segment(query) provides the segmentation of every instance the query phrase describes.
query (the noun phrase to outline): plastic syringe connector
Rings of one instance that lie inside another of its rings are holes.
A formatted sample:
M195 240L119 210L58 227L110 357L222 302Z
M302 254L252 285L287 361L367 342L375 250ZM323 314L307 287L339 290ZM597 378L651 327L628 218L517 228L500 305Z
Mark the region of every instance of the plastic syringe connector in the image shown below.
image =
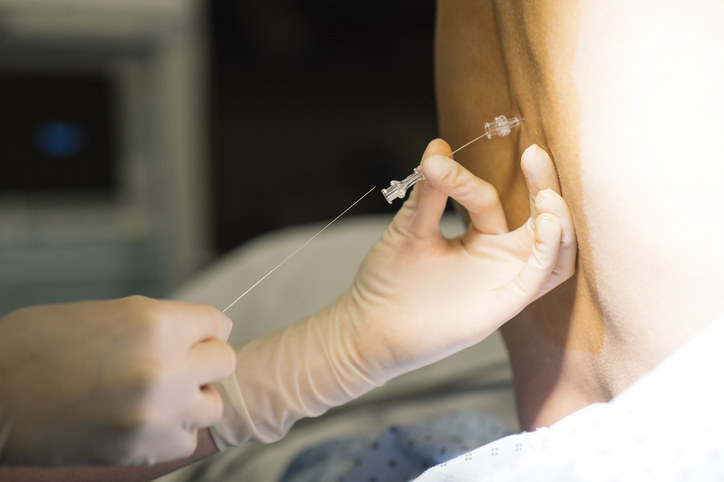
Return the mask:
M511 133L511 129L518 126L523 121L516 117L509 119L504 115L494 117L494 122L484 122L485 135L489 140L494 136L506 136Z
M482 138L490 139L495 136L508 136L511 132L512 128L519 126L524 119L514 117L510 120L504 115L496 116L493 121L484 123L484 133L478 137L465 144L454 151L449 156L455 153ZM418 166L411 175L401 181L393 180L388 188L381 190L384 197L391 204L396 199L405 197L407 190L419 181L425 179L420 166Z
M399 198L404 198L407 191L417 182L425 179L424 175L420 166L419 166L414 169L413 173L401 181L393 180L388 188L382 190L383 195L390 205L394 201L392 200Z

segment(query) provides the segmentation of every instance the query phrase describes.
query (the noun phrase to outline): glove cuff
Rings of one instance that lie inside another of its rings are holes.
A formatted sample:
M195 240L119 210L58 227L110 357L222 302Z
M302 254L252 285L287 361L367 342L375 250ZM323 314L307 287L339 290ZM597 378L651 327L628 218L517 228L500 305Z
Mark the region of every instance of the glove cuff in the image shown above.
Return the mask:
M302 418L319 416L331 408L345 403L383 384L369 378L362 368L362 355L357 353L351 321L346 319L347 312L337 305L333 305L304 320L243 345L237 350L237 368L234 375L216 386L224 402L223 418L210 430L219 450L253 441L269 444L282 438L296 421Z

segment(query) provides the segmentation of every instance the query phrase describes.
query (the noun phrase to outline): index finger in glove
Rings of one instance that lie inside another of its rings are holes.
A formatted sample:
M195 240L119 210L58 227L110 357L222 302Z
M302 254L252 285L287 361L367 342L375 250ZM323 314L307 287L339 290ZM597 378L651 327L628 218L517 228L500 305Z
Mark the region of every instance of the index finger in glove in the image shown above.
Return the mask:
M533 144L524 151L521 157L521 166L528 189L531 214L532 219L537 218L539 213L535 200L539 192L550 189L559 194L561 193L560 187L555 167L548 153L537 145Z
M459 202L468 212L473 227L480 232L490 234L501 234L507 232L507 224L502 206L496 189L490 184L477 177L449 157L437 155L423 159L422 168L427 180L432 187Z
M557 263L562 232L560 220L555 216L549 213L544 213L539 215L535 221L535 237L532 252L515 278L501 288L501 308L509 310L501 316L507 321L530 303L539 297L546 283L550 278Z
M564 279L568 279L572 275L575 270L577 247L577 243L574 226L570 211L567 205L560 195L551 189L546 189L539 192L534 202L539 212L552 214L559 220L561 227L561 237L557 262L554 271L554 276L562 277Z

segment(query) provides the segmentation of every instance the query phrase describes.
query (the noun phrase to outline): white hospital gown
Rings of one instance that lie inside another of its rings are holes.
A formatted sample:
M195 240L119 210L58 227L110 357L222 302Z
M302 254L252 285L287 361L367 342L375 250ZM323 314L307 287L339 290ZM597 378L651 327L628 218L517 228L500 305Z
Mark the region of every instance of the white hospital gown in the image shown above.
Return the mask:
M519 481L542 480L569 481L724 481L724 352L724 315L712 323L693 339L649 373L637 381L610 402L591 405L580 410L547 428L506 437L481 447L428 470L418 478L418 482L465 481Z

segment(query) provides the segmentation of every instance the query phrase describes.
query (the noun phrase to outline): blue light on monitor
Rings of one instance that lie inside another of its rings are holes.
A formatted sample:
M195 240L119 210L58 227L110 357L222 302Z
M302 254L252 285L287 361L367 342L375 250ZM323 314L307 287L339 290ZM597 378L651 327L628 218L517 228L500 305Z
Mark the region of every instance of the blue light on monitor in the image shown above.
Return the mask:
M39 150L45 154L52 157L64 158L76 156L84 150L86 143L86 138L84 130L79 124L68 122L47 122L40 125L36 132L36 145Z

